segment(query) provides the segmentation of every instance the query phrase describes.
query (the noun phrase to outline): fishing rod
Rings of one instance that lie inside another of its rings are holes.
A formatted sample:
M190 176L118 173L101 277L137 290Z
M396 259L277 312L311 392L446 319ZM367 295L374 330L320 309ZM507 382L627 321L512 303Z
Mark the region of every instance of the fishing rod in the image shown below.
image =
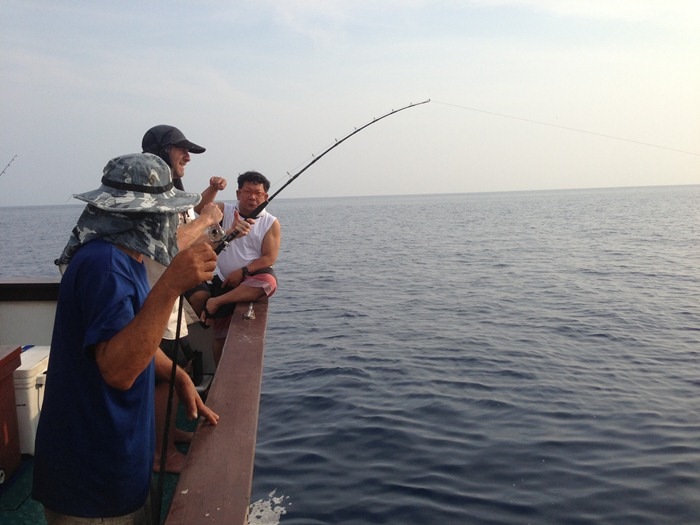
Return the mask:
M177 366L177 358L180 345L180 329L183 312L183 295L179 297L177 326L174 352L170 374L169 389L161 450L160 464L158 469L159 477L155 500L152 506L154 524L159 522L161 513L164 487L164 476L166 464L174 390ZM334 143L302 168L271 196L257 207L249 216L241 216L245 219L257 217L277 195L320 159L343 142L369 126L381 120L404 110L430 102L430 99L417 103L413 103L387 113L361 126ZM227 235L220 225L216 225L208 229L207 233L211 242L218 242L214 252L219 255L240 232L235 230Z
M179 299L175 351L172 360L168 398L161 451L161 459L159 467L159 475L156 499L152 507L154 524L160 522L164 485L164 477L168 447L171 415L177 366L177 357L179 349L180 333L180 328L183 311L183 295ZM296 173L280 188L271 196L261 204L248 216L242 218L256 218L277 195L309 168L329 152L354 135L371 125L383 119L409 108L428 103L430 99L417 103L413 103L380 116L353 131L334 143ZM227 235L220 225L215 225L207 231L210 240L219 244L214 248L217 255L222 252L238 234L237 229Z
M404 110L428 103L430 99L420 102L411 104L389 112L367 123L353 131L334 143L308 163L295 174L280 188L271 196L257 207L249 216L244 218L256 218L269 204L277 195L309 168L329 152L354 135L371 125L381 120ZM222 252L238 234L237 230L226 235L221 227L217 225L210 229L208 233L211 241L219 243L214 250L217 255Z
M7 164L0 174L1 177L4 174L15 159L17 156L17 154L15 154L12 158Z
M170 372L168 393L163 435L161 445L161 454L158 472L158 478L156 492L152 502L151 510L152 514L152 523L156 524L161 523L161 518L163 503L163 498L165 477L171 421L173 409L174 392L177 369L178 354L180 350L181 330L181 324L183 315L184 303L184 296L180 294L178 305L177 323L175 339L174 352L172 356L172 364Z

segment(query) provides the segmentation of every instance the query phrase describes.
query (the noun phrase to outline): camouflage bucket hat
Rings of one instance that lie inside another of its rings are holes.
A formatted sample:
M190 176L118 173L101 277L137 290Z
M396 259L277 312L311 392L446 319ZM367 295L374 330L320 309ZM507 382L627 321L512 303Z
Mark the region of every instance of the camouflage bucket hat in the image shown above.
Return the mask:
M199 203L201 196L195 193L188 193L174 188L169 167L160 157L149 153L138 153L120 156L109 161L103 171L102 184L98 189L88 192L74 195L75 198L86 202L102 210L127 213L132 212L165 213L186 211Z

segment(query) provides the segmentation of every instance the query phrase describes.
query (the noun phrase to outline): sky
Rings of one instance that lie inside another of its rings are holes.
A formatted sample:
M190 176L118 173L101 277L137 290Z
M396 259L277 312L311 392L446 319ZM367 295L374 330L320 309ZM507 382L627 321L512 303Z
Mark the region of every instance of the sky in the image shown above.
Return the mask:
M394 109L430 99L429 103L407 109L371 125L335 148L281 192L279 198L455 193L700 184L700 3L695 0L367 0L151 1L2 0L3 15L0 21L0 177L0 206L80 203L71 195L98 188L103 166L113 157L139 151L143 132L156 124L172 124L208 151L192 157L184 181L188 191L203 191L211 176L225 176L231 185L218 198L234 200L235 177L246 170L260 171L271 180L273 192L318 154L353 130Z

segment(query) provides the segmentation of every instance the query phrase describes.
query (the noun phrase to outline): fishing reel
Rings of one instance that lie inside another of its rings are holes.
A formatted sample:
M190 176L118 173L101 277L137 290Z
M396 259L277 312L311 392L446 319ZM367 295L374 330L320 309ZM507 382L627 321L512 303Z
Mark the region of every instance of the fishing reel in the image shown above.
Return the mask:
M214 243L220 243L224 240L226 236L226 232L218 223L209 227L206 232L209 240Z
M229 244L230 242L239 232L235 231L230 234L226 234L226 231L218 223L209 227L206 232L209 240L215 244L214 250L217 255L221 253Z

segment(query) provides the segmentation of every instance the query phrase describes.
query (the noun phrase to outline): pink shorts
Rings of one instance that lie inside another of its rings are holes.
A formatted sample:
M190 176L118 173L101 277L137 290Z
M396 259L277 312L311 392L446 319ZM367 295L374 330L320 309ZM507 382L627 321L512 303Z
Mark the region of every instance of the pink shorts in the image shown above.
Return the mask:
M267 297L271 297L275 292L277 288L277 281L274 275L267 273L262 273L254 275L249 275L238 285L258 288L262 288ZM225 339L227 335L229 326L233 315L228 316L213 319L213 335L215 339Z

